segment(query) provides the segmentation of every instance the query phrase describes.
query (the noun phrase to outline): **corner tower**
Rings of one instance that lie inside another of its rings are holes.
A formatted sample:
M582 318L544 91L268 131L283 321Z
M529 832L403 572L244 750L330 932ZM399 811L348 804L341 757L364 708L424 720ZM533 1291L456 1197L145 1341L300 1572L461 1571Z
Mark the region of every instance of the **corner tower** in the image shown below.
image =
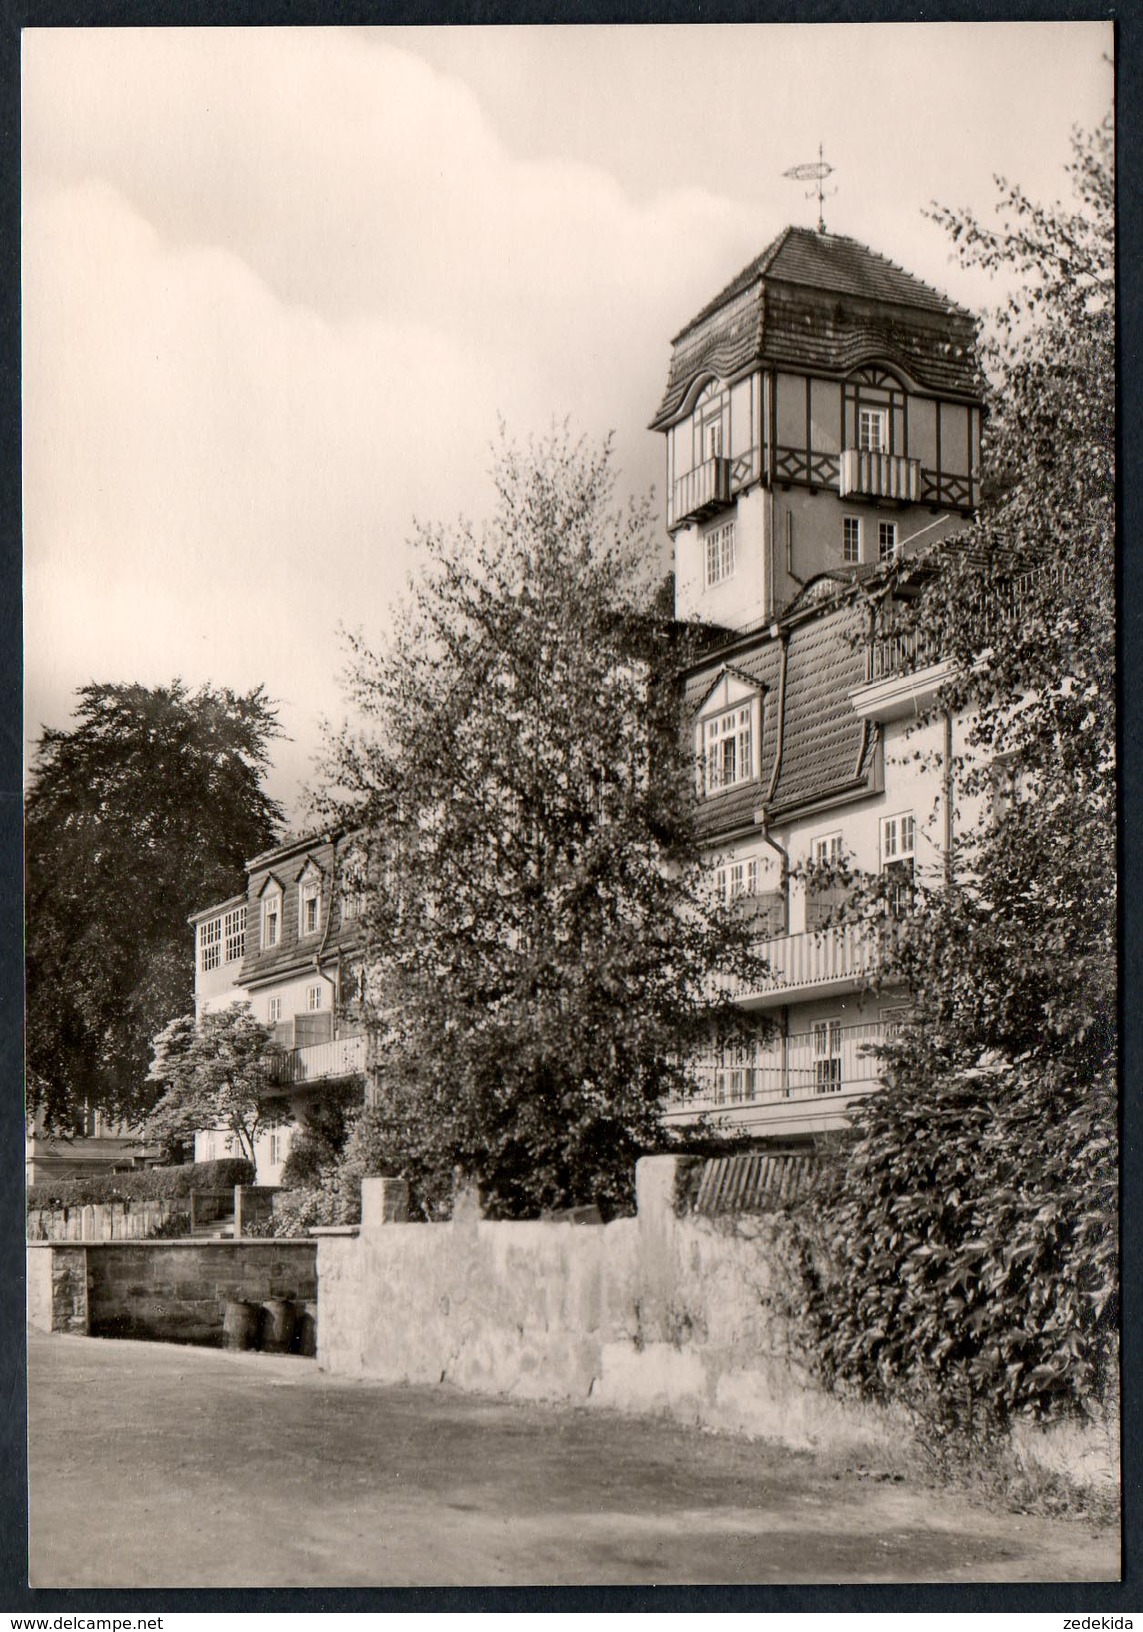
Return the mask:
M758 626L781 612L814 575L851 571L856 577L879 560L929 544L973 511L979 498L981 403L973 318L941 294L852 238L790 227L674 337L666 392L651 426L666 437L667 526L674 543L676 615L739 631Z

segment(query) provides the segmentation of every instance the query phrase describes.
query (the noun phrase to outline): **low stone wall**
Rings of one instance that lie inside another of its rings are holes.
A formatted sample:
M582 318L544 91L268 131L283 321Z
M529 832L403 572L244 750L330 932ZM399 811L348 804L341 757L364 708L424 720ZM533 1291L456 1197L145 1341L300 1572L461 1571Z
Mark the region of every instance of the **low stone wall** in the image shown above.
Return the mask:
M189 1217L189 1198L176 1200L154 1199L32 1209L27 1214L27 1237L28 1241L89 1241L146 1239L160 1227L176 1222L184 1224Z
M312 1305L317 1295L315 1242L306 1240L188 1240L153 1241L28 1244L28 1324L43 1330L87 1333L98 1336L142 1338L215 1346L222 1345L225 1304L232 1299L260 1303L277 1297Z
M885 1415L828 1397L809 1379L786 1318L773 1237L779 1222L757 1219L730 1229L710 1221L676 1214L677 1158L648 1158L637 1172L638 1217L600 1225L548 1222L503 1223L482 1220L471 1206L447 1225L401 1223L400 1188L385 1180L363 1182L363 1224L355 1238L342 1232L318 1236L318 1359L323 1368L344 1374L418 1383L449 1382L467 1390L598 1404L778 1439L794 1445L865 1443L886 1434Z

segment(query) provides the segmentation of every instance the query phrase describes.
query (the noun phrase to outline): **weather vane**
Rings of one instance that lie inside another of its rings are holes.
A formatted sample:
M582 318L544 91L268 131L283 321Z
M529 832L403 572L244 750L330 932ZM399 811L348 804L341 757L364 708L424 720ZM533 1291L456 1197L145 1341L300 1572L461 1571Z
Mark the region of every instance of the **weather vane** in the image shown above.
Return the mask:
M785 171L784 176L790 179L816 182L816 195L818 202L818 232L824 234L826 230L823 211L824 199L827 195L823 188L824 179L833 173L833 166L824 161L822 146L820 143L818 161L799 164ZM811 191L806 194L806 198L814 198L815 192Z

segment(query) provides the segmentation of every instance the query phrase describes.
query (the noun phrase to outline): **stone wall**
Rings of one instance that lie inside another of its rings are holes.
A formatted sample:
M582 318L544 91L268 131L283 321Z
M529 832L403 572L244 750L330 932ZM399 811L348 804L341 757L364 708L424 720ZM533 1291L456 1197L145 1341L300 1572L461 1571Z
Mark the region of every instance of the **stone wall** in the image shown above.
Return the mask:
M548 1222L503 1223L482 1220L470 1205L448 1224L404 1224L392 1181L365 1180L361 1232L321 1234L318 1245L318 1359L323 1368L348 1375L422 1383L448 1382L467 1390L606 1405L617 1409L666 1414L693 1423L772 1437L795 1445L865 1443L886 1433L885 1416L831 1399L813 1385L790 1334L774 1248L777 1221L759 1219L732 1227L676 1213L677 1158L647 1158L637 1168L638 1217L600 1225Z
M98 1336L143 1338L214 1346L222 1344L225 1304L232 1299L261 1303L273 1298L286 1298L299 1303L313 1303L317 1296L315 1243L309 1240L197 1240L28 1244L28 1316L30 1325L43 1330L85 1332Z
M189 1216L189 1199L182 1198L176 1201L164 1199L133 1199L108 1203L30 1209L27 1216L27 1240L32 1241L85 1241L146 1239L160 1227L176 1222L184 1224Z

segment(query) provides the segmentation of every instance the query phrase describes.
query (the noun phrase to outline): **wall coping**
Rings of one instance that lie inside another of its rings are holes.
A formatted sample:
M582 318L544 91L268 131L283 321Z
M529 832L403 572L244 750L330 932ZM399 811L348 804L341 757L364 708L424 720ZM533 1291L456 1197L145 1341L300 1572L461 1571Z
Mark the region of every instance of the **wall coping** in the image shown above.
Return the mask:
M130 1238L103 1240L63 1239L25 1242L29 1251L47 1249L85 1249L90 1250L136 1248L146 1250L214 1249L227 1250L254 1248L304 1247L310 1244L304 1237L243 1237L236 1238L197 1237L185 1238L136 1239Z
M360 1232L360 1226L354 1224L337 1226L310 1226L306 1234L310 1237L356 1237Z

